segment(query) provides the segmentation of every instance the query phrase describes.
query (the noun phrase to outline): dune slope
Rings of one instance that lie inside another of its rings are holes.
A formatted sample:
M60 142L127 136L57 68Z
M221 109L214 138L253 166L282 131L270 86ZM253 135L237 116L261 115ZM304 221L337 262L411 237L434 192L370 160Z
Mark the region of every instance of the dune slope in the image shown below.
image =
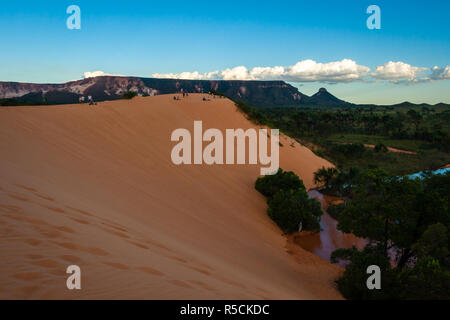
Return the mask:
M203 120L203 128L255 128L229 100L213 99L209 102L202 101L202 95L192 95L181 101L174 101L171 95L101 103L94 107L82 105L0 108L0 298L51 299L108 298L171 299L333 299L341 297L332 284L342 269L300 248L286 250L286 238L267 216L265 199L253 188L261 166L241 165L173 165L170 159L170 152L175 143L170 141L171 132L178 128L192 129L194 120ZM289 138L281 137L280 165L283 169L296 171L308 187L313 187L313 173L318 167L331 165ZM66 289L66 267L73 264L80 265L82 274L82 290Z

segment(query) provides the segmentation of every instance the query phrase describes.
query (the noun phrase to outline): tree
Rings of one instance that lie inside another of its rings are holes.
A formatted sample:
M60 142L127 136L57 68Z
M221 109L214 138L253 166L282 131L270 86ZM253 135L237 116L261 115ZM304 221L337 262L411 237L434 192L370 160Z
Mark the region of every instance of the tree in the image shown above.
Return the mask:
M445 265L449 263L448 259L449 255L449 244L448 229L440 222L429 226L416 243L411 247L419 258L424 258L428 256L433 257L437 260L440 264Z
M291 233L299 230L300 223L302 223L303 230L320 231L320 226L319 221L322 214L320 203L315 199L310 199L305 190L300 189L294 190L281 190L274 195L274 197L268 200L268 215L280 228L285 233Z
M356 189L354 196L338 214L338 229L348 233L353 233L357 236L369 239L369 243L363 251L359 251L355 248L351 250L338 250L333 253L333 259L344 259L350 262L342 278L337 282L345 297L412 299L424 298L437 299L450 298L450 266L449 243L450 211L450 174L443 176L428 176L424 180L392 177L380 169L365 172ZM383 283L388 283L381 295L364 292L361 278L368 262L372 263L374 259L384 259L393 263L393 267L385 267Z
M415 206L415 199L420 187L420 182L407 179L399 179L396 177L389 177L386 171L379 169L374 169L368 171L362 178L360 183L356 189L354 197L345 209L339 216L338 228L347 233L354 233L357 237L369 238L382 244L386 257L389 249L392 247L404 248L404 252L400 253L400 261L405 264L410 257L411 246L415 238L416 227L419 222L419 215Z
M338 192L342 196L352 196L352 192L353 188L357 185L361 175L359 168L351 167L347 169L341 169L338 174L336 178L332 182L332 188Z
M374 151L378 153L379 152L384 152L382 153L388 152L388 149L384 144L380 143L378 144L374 147Z
M341 278L336 281L339 290L346 299L362 300L373 299L380 299L393 298L384 288L392 287L393 279L391 268L389 260L383 253L383 248L376 245L367 245L361 252L354 247L349 249L339 249L333 252L331 256L331 262L335 263L340 260L349 261ZM366 283L367 277L367 268L372 265L379 266L381 271L381 278L382 290L368 290Z
M410 109L407 113L407 114L411 119L413 122L415 126L415 131L417 134L419 127L420 123L422 119L422 115L418 112L412 109Z
M323 167L315 172L314 173L314 182L322 187L325 187L329 188L330 184L331 184L332 180L336 178L338 174L338 170L336 168L332 167L327 168Z
M396 269L395 270L397 282L391 290L395 288L395 298L398 299L420 300L431 299L435 300L440 299L450 300L450 272L443 269L438 260L427 255L426 257L420 258L416 264L412 268Z
M129 91L125 93L124 93L122 97L122 99L132 99L138 95L138 93L134 91Z
M285 172L280 168L275 175L267 175L256 180L255 189L267 197L268 209L268 215L280 228L285 233L297 232L301 223L304 230L318 231L321 228L319 223L322 212L320 204L316 199L310 199L303 183L295 173L291 172Z
M268 198L273 197L278 191L283 190L295 190L299 189L306 190L303 183L295 173L283 171L280 167L275 175L267 175L263 177L258 178L255 183L255 189L261 193Z

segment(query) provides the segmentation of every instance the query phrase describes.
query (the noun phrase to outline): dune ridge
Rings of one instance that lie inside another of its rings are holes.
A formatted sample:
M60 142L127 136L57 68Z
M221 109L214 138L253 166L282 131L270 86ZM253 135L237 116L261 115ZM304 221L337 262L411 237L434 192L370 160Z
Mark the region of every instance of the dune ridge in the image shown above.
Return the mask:
M204 129L211 128L256 128L228 99L214 99L205 103L200 94L193 94L181 101L175 101L168 95L100 103L96 106L78 105L0 108L0 298L7 299L307 299L341 299L333 283L343 269L299 248L287 248L286 239L267 215L265 199L254 188L254 183L259 174L260 165L202 165L176 166L170 162L170 152L175 143L170 141L170 133L177 128L192 128L193 120L202 120ZM313 187L313 172L319 167L332 165L289 137L280 136L280 167L296 172L309 188ZM82 289L70 291L66 287L66 267L72 264L80 265L82 272Z

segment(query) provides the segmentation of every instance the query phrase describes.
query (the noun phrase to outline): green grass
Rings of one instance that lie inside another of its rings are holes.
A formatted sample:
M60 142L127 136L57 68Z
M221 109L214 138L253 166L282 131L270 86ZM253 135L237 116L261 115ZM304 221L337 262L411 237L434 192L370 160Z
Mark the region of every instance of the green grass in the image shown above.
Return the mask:
M382 143L387 146L410 151L417 152L434 149L432 144L422 141L418 140L394 139L389 139L388 137L375 135L351 134L334 134L329 137L325 140L336 143L352 143L371 144L376 145Z
M361 169L382 168L395 175L402 175L409 174L428 169L436 169L450 163L450 158L446 153L436 150L419 151L417 154L409 154L390 152L382 153L376 153L372 148L367 148L363 155L356 157L349 157L348 155L339 153L333 153L326 145L322 145L319 141L318 145L319 147L318 155L326 158L335 164L344 168L356 167Z
M436 169L450 163L450 156L444 146L430 140L416 139L414 123L409 114L397 115L397 112L408 112L411 108L397 108L390 110L383 108L367 108L359 110L346 110L342 109L322 110L291 108L255 109L237 100L236 105L242 111L255 123L267 125L273 128L278 128L285 134L294 138L311 149L319 156L325 158L336 165L347 169L353 167L363 169L382 168L395 175L411 174L419 171ZM450 109L446 107L435 107L423 113L423 117L420 124L420 128L427 128L432 133L439 131L450 132ZM381 143L386 146L409 151L416 152L416 154L411 154L391 152L376 152L371 148L366 148L362 152L338 147L342 144L369 144L376 145ZM387 129L383 128L384 123L372 116L374 114L384 115L389 114L401 122L402 134L398 135L393 134L395 129ZM376 120L377 125L372 129L367 125ZM344 117L346 114L356 120L350 122ZM336 120L343 127L336 127ZM378 132L377 134L371 134L366 131ZM393 137L403 135L403 139ZM412 109L423 110L422 108L416 107ZM367 133L351 133L364 131ZM385 131L386 135L380 134ZM443 140L445 144L447 140Z

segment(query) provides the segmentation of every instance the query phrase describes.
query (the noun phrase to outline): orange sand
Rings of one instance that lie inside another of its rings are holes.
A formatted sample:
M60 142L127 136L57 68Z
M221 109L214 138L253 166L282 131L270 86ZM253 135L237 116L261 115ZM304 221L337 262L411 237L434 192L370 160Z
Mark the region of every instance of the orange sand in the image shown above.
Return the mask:
M96 106L80 105L0 108L0 298L51 299L131 299L340 299L333 283L342 269L298 247L293 250L286 250L286 239L267 215L265 198L253 189L260 165L174 166L170 159L170 152L175 143L170 141L170 133L177 128L192 128L194 120L203 120L203 128L245 128L254 127L230 101L221 98L203 103L201 95L191 95L182 101L173 101L171 95L100 103ZM304 180L307 187L313 187L313 172L318 168L332 165L291 139L282 136L280 152L281 167L286 170L293 170ZM65 270L71 264L80 265L82 273L82 290L68 291Z

